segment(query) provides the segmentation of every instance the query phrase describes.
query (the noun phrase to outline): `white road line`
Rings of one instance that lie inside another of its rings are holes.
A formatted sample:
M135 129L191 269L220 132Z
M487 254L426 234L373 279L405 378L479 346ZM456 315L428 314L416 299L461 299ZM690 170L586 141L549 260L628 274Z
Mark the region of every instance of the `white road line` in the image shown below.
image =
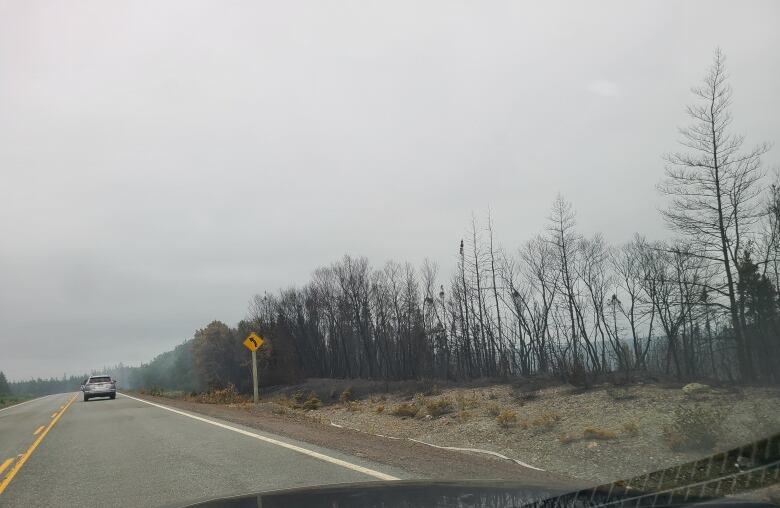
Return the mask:
M225 429L229 430L272 444L306 455L358 472L383 480L399 480L399 478L371 469L336 458L311 450L298 446L261 435L235 427L181 411L176 409L120 393L122 396L165 410Z
M0 409L0 412L4 411L30 403L48 397L52 396L50 395L46 395L41 397L40 397L23 402L10 406Z

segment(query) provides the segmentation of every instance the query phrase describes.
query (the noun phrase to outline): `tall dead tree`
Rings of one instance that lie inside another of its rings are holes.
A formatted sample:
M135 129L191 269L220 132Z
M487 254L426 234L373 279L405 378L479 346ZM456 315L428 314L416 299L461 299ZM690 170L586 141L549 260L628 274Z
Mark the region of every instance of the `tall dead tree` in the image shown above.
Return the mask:
M691 89L699 101L687 107L687 112L693 121L691 126L680 130L681 136L680 144L687 150L666 154L666 178L659 186L660 191L671 198L669 205L663 212L666 221L675 230L685 236L686 241L695 243L704 256L720 265L725 282L725 289L719 292L728 302L740 374L746 380L753 377L752 362L737 304L737 266L740 253L761 213L757 198L762 190L760 184L762 177L761 157L770 147L764 143L746 151L742 150L744 137L730 132L732 91L728 83L723 54L717 49L712 65L701 86Z

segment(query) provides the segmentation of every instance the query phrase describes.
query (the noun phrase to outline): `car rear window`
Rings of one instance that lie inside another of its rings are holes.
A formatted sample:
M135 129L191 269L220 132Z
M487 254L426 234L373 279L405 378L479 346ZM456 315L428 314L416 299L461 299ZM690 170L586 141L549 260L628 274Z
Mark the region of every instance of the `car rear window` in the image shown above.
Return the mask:
M107 376L103 376L105 377L94 377L90 378L89 383L106 383L111 382L111 378Z

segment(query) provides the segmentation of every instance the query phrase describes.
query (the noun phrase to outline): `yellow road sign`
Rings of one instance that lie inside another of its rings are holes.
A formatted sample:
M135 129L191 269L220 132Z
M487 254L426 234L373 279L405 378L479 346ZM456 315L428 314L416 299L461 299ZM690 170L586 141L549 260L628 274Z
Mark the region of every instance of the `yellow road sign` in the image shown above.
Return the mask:
M246 337L247 338L243 341L243 345L253 352L260 348L263 345L264 341L260 336L253 332Z

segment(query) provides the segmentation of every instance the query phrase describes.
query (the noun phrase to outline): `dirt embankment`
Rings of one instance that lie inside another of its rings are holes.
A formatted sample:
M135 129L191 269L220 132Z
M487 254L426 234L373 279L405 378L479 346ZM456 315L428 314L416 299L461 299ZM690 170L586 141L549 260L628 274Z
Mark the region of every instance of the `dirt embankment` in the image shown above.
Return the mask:
M644 384L622 387L603 386L585 391L566 386L541 388L530 385L490 384L479 386L438 388L431 386L374 383L365 381L310 380L304 384L265 394L263 404L207 404L165 399L168 403L400 467L430 478L496 478L587 485L625 479L694 459L780 432L780 388L715 389L706 387L685 391L681 387ZM496 454L446 450L434 446L481 450Z

